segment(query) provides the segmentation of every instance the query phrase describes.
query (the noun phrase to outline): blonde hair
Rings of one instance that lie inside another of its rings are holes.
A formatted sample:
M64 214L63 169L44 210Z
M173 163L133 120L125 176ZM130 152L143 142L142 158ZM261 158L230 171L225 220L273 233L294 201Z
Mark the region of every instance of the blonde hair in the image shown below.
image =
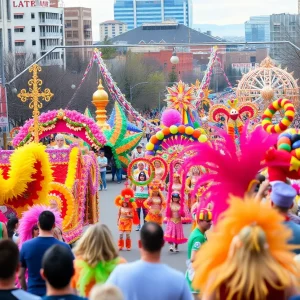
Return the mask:
M124 300L124 298L121 291L118 287L112 285L106 284L108 285L102 285L98 284L93 287L90 293L89 298L91 300Z
M194 263L195 275L193 282L193 286L198 289L206 290L205 293L209 294L214 293L219 300L222 287L225 287L228 293L226 299L230 299L235 298L239 300L249 299L262 300L266 299L269 291L270 287L277 290L285 290L293 285L293 276L299 277L299 270L294 260L294 254L290 251L296 247L287 244L293 233L286 228L283 222L283 217L275 210L268 205L251 199L242 199L231 197L229 207L219 219L214 231L211 233L210 238L201 248ZM212 284L207 285L208 280Z
M74 249L75 256L82 258L86 263L92 267L94 267L101 261L110 261L118 257L118 251L113 239L111 232L107 226L103 224L97 223L97 224L90 226L87 230L83 235Z

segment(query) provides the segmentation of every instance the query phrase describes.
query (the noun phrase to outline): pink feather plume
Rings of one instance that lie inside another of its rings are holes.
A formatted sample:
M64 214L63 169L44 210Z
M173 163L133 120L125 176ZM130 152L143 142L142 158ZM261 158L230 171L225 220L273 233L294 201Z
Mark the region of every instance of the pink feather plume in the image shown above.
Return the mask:
M167 127L169 127L173 125L180 124L182 123L181 115L178 110L172 109L167 109L162 113L161 120L162 124Z
M210 183L209 187L203 195L205 200L201 202L201 208L205 207L211 200L214 204L213 215L215 222L221 213L227 209L228 205L227 201L230 194L240 197L244 197L245 192L247 191L250 183L255 178L257 174L264 166L262 163L267 150L276 143L277 135L269 135L261 127L257 127L253 132L249 133L246 125L240 137L240 150L236 151L236 146L232 138L224 130L218 130L218 134L222 137L223 140L215 141L210 145L207 143L200 143L187 148L187 151L191 150L195 151L195 155L185 161L184 172L186 174L192 166L200 165L206 168L209 172L201 177L196 184L194 191L195 194L200 186Z
M34 205L28 210L23 213L22 217L19 221L19 226L18 230L19 234L19 247L21 248L22 244L28 240L32 239L32 230L35 225L37 225L39 216L43 211L52 211L55 217L55 225L60 228L61 228L62 224L62 219L59 212L50 208L50 207L45 206L41 205Z

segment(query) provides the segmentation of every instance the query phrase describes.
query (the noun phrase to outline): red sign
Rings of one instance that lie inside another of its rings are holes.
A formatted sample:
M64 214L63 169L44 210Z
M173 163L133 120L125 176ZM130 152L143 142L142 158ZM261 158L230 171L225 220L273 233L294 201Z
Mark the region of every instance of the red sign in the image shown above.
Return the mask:
M6 93L6 89L0 85L0 127L4 127L8 126L7 109Z
M22 7L33 7L38 6L45 7L49 7L49 1L46 0L42 1L43 0L37 1L38 5L37 3L36 5L36 1L31 1L25 0L23 1L13 1L13 7L19 8Z

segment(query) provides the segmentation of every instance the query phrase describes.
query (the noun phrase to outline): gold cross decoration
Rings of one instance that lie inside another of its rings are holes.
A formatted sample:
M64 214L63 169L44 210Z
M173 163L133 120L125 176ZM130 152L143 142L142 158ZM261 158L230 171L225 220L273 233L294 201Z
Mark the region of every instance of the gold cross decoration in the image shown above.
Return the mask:
M22 89L17 96L24 103L30 99L29 108L33 110L34 128L34 139L35 143L39 143L39 122L38 118L40 114L40 110L43 106L40 100L45 100L43 101L49 102L53 96L49 88L47 88L41 92L42 80L38 78L38 72L41 72L42 68L36 64L29 68L29 73L33 73L32 78L28 81L29 91L27 93L26 89Z

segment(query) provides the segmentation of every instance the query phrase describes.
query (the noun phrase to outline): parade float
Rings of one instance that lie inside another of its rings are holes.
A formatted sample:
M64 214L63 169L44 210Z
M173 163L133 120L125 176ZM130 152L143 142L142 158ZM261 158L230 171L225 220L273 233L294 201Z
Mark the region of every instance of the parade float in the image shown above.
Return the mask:
M33 65L29 70L34 74L29 83L29 92L23 89L18 95L22 102L30 101L29 106L33 111L33 119L28 120L13 139L14 151L0 151L0 204L2 212L8 216L15 215L20 218L24 212L34 205L38 204L50 206L54 202L62 217L62 229L65 240L69 243L75 242L81 235L85 225L97 222L99 218L98 211L98 179L99 173L98 166L94 152L79 147L75 144L68 148L60 149L48 149L40 143L40 139L54 133L64 133L78 137L87 143L93 150L98 150L104 146L107 140L104 134L94 121L77 112L63 109L50 111L40 115L39 110L43 107L42 100L49 101L53 95L48 88L41 92L42 81L37 77L41 69L38 65Z

